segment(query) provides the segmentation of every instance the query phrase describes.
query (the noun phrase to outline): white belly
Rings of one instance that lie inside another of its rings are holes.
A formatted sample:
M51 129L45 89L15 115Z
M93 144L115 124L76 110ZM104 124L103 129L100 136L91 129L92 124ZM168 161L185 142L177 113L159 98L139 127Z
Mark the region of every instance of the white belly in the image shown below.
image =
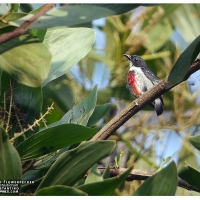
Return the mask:
M135 77L138 81L136 82L137 86L138 87L140 91L145 91L141 93L143 94L146 91L153 87L153 85L151 81L147 78L146 77L142 71L141 68L133 66L131 66L130 69L130 71L134 71L135 75Z

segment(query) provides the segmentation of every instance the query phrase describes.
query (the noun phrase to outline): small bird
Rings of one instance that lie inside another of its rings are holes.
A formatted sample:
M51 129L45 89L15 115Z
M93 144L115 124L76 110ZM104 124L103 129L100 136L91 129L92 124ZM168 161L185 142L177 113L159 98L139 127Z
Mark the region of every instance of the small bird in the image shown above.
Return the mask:
M145 62L140 56L134 55L130 55L124 54L124 56L128 59L130 67L128 74L127 81L128 81L128 85L127 85L130 91L137 97L138 97L144 93L155 85L159 83L159 79L155 76L153 72L147 68L147 66ZM154 108L157 114L157 116L161 115L163 112L164 104L162 96L159 97L152 102L151 101L150 106Z

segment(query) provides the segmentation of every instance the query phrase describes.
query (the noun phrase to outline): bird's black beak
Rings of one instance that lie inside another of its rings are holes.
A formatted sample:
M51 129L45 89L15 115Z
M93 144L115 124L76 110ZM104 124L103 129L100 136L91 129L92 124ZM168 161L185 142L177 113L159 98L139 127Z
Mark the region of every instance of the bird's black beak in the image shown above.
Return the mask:
M129 60L131 60L131 56L127 54L123 54L123 56L124 56Z

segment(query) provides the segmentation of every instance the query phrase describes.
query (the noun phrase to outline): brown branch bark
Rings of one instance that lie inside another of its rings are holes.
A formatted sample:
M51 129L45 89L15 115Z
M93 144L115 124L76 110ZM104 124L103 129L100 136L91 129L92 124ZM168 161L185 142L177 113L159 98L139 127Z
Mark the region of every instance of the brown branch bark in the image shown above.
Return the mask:
M106 124L91 140L105 140L108 138L120 127L128 120L139 111L151 102L157 98L165 93L176 85L170 88L166 88L169 83L165 80L161 80L160 83L155 86L148 91L132 102L117 115ZM198 59L194 61L194 62L190 67L187 74L182 82L188 79L190 75L200 69L200 60ZM179 84L178 82L177 85Z
M126 181L141 180L145 180L154 175L158 171L153 171L141 170L133 169L130 173L126 179ZM178 186L188 190L193 191L200 193L200 189L197 188L189 184L180 178L178 176ZM128 169L124 168L110 168L110 177L115 177L119 175ZM107 168L98 168L101 173L102 175L106 169Z
M7 41L15 38L18 37L26 32L27 27L31 24L37 19L48 11L52 9L53 8L55 4L47 4L45 5L32 17L28 20L27 20L20 26L13 31L9 33L2 34L0 37L0 44L5 43Z

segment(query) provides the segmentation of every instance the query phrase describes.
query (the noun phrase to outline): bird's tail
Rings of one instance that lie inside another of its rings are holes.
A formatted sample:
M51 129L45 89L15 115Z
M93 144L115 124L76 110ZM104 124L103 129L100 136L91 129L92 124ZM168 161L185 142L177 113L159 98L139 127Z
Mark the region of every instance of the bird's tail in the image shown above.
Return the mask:
M154 99L156 100L149 105L152 106L155 110L157 114L157 116L161 115L163 112L164 107L164 103L162 97L158 97L160 98Z
M156 111L157 115L158 116L162 114L163 112L163 106L162 102L160 98L156 98L158 99L155 99L155 102L154 107ZM161 98L162 98L162 97L161 96Z

